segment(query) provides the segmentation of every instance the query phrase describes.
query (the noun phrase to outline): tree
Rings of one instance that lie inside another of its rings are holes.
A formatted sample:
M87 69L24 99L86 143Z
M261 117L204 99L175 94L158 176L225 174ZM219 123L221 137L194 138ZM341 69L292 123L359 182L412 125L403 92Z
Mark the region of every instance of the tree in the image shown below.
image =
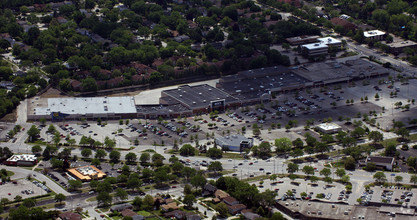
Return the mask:
M345 169L341 168L338 168L336 171L336 175L340 178L342 178L346 173Z
M187 181L188 181L188 180L191 176L195 175L196 171L196 170L190 167L185 166L182 171L183 176L185 177Z
M276 212L271 216L270 220L286 220L286 218L281 214L283 213L277 212Z
M184 197L183 202L186 206L187 208L191 208L196 200L195 196L192 194L186 194Z
M82 80L82 85L83 91L92 92L97 91L98 87L95 79L91 77L87 77L86 79Z
M81 189L82 183L80 180L69 180L68 183L69 187L69 191L77 191L80 187Z
M201 175L196 175L191 178L191 183L194 187L198 189L199 188L204 189L202 188L206 185L207 181L205 177Z
M410 135L410 131L406 128L404 127L399 128L395 133L396 133L396 134L401 136L403 138L408 137Z
M296 158L303 155L303 150L299 148L295 148L291 151L290 155L295 158Z
M84 148L81 152L81 155L86 158L91 156L92 154L92 150L88 148Z
M106 136L104 140L104 144L106 148L114 148L116 145L116 140L114 139L110 139L110 138Z
M134 210L139 210L143 204L143 201L141 197L136 196L133 201L132 204L134 206Z
M8 198L2 198L0 201L1 205L4 206L8 203L10 202Z
M53 142L54 142L57 147L58 145L61 140L61 134L59 132L55 132L53 138Z
M350 181L350 177L347 175L345 175L341 177L341 181L344 183L346 183Z
M224 152L220 149L216 147L211 147L213 148L209 148L207 151L207 156L213 158L221 158L223 153Z
M180 155L185 156L194 156L195 154L195 148L193 147L189 144L186 144L182 146L179 151L180 151Z
M287 171L288 173L292 174L298 171L299 169L299 168L298 164L293 163L289 163L291 164L288 164Z
M26 219L30 219L30 211L26 206L22 205L21 205L16 209L12 209L9 214L9 219L15 220Z
M315 145L315 151L323 154L325 151L329 151L329 147L326 143L322 142L317 142Z
M377 131L372 131L368 134L368 138L372 140L374 144L378 142L383 140L383 134L381 132Z
M32 125L30 129L29 129L27 133L29 136L29 141L33 142L36 141L37 138L40 133L40 132L35 125Z
M215 209L219 214L219 216L223 218L227 217L227 215L229 211L228 206L223 202L222 202L218 204Z
M42 150L42 148L38 145L36 145L32 147L32 153L35 154L39 154Z
M218 174L216 173L223 170L222 163L218 161L215 161L211 163L208 167L208 171L215 172L215 174Z
M22 203L22 205L28 208L34 207L36 205L36 201L35 200L31 198L26 198L28 199L24 199Z
M107 154L103 149L99 149L96 151L95 158L98 159L102 159L107 156Z
M125 155L125 160L129 163L134 163L137 159L137 155L135 153L131 152L129 152L129 153Z
M415 175L410 176L410 183L413 183L411 184L416 185L417 183L417 175L413 174Z
M99 205L105 206L109 206L112 202L112 197L108 192L102 191L103 192L99 192L96 198Z
M143 202L143 207L144 209L149 211L153 209L154 201L153 197L150 195L148 194L144 197Z
M395 144L391 143L392 144L388 144L385 148L385 151L384 152L385 156L395 156L396 152L397 152Z
M128 198L128 194L127 193L124 189L120 188L117 188L115 193L115 197L122 201L127 199Z
M142 182L139 178L133 177L134 178L129 178L126 184L129 189L140 189L140 187L142 183Z
M54 134L56 131L56 129L54 125L52 124L50 124L47 130L47 133Z
M259 143L257 155L258 156L262 158L265 157L269 157L271 153L271 144L268 142L265 141L260 144Z
M61 194L56 194L55 196L55 200L60 202L61 204L62 202L62 201L66 200L66 196L64 194L60 193Z
M355 166L356 162L354 158L352 157L347 157L346 159L345 157L344 164L344 168L348 170L354 170L356 166L356 164Z
M381 184L387 181L386 176L383 172L379 171L381 172L376 172L373 176L373 177L378 184Z
M292 146L292 143L290 139L286 137L281 138L277 139L275 141L276 152L279 154L280 153L286 153L290 151Z
M147 163L150 159L150 154L146 152L145 152L141 154L140 159L141 163Z
M304 166L302 169L302 170L306 175L311 176L309 175L314 175L315 171L313 167L311 166Z
M403 181L403 177L399 175L397 175L397 177L396 175L394 179L397 184Z
M111 161L115 163L119 162L119 161L121 154L119 151L115 150L114 150L110 152L109 157Z
M324 168L319 172L320 174L321 175L327 177L331 175L331 170L328 168Z

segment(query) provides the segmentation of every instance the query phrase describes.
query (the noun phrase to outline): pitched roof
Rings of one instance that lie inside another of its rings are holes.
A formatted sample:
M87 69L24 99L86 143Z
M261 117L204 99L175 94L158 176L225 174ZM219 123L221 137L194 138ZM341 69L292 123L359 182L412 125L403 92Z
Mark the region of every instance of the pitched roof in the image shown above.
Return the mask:
M216 190L215 194L215 198L216 197L220 199L222 199L226 197L231 196L226 192L225 192L222 190Z
M344 19L342 19L338 17L335 17L330 20L334 25L338 25L343 27L344 28L350 30L356 29L357 27L356 25Z
M82 219L81 215L80 215L76 213L70 212L67 212L60 214L59 217L64 220L82 220Z
M224 198L223 197L223 201L230 204L238 201L233 197L229 196Z
M124 204L120 204L111 206L110 210L117 211L121 211L127 209L131 209L133 206L129 203L122 203Z
M122 216L125 216L123 217L127 216L132 217L138 214L136 213L130 209L126 209L121 212Z

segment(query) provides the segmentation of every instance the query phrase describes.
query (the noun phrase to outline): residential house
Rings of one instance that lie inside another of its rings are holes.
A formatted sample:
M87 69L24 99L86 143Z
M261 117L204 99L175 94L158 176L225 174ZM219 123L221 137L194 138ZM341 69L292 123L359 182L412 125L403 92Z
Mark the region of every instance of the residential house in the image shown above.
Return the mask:
M80 214L71 212L66 212L59 214L58 220L59 219L64 220L82 220L82 216Z
M138 214L130 209L126 209L122 211L121 214L124 217L129 217L133 219L134 220L141 220L145 219L144 216Z
M76 80L71 80L70 84L74 91L80 91L82 88L82 83L80 81Z
M234 205L239 204L239 203L240 202L233 197L230 196L223 198L223 202L228 205L230 206Z
M243 212L242 210L242 215L246 218L244 219L250 220L254 220L260 218L261 218L261 216L255 213L249 211L247 212Z
M162 205L161 204L161 209L166 212L172 210L177 210L179 209L179 205L178 207L175 201L170 203Z
M209 196L214 195L215 191L216 192L217 189L218 188L210 184L206 184L203 189L202 197L203 196Z
M157 59L152 63L152 67L156 69L161 65L165 63L164 62L162 59Z
M102 79L110 79L112 75L112 72L108 70L102 69L100 69L99 73L99 77Z
M228 193L222 190L219 189L215 191L215 197L221 199L223 199L230 196Z
M27 73L23 71L19 70L20 71L16 71L13 75L19 77L26 77L27 75Z
M13 82L9 81L1 81L0 84L0 88L4 88L8 90L12 90L15 86Z
M124 203L122 204L114 205L110 207L110 211L113 212L115 211L120 212L126 209L131 209L134 207L129 203Z
M194 213L188 212L177 210L169 212L168 212L163 215L167 218L185 219L188 220L200 220L202 219L199 215Z
M190 37L186 35L180 35L178 36L173 38L176 42L181 43L182 42L190 39Z
M57 21L61 24L64 24L68 22L68 20L63 17L57 17Z
M246 207L244 204L239 204L241 203L233 205L232 206L228 206L229 210L229 213L233 215L237 214L241 211L247 208Z

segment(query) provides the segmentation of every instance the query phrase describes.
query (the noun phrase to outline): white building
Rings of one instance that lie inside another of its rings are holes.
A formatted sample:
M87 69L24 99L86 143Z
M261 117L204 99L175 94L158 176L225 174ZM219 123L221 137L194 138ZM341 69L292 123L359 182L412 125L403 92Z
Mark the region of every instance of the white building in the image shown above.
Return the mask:
M342 41L339 40L331 37L322 37L324 38L319 38L317 39L320 43L325 44L330 47L330 46L335 47L336 47L340 48L342 45Z
M309 56L314 56L327 55L328 53L328 47L326 44L320 43L313 43L311 44L306 44L301 46L303 54Z
M364 31L364 36L366 39L375 40L379 41L384 39L386 35L386 33L382 31L376 30L372 30L370 31Z
M244 148L251 148L253 145L253 139L251 138L247 138L241 135L234 135L230 136L227 136L219 137L215 139L215 143L224 150L226 150L238 152L242 152Z
M390 170L392 170L395 163L395 159L393 157L389 157L373 156L368 156L366 159L365 163L366 165L369 163L373 163L378 167L384 168L384 169L392 171Z
M88 119L101 118L115 118L113 119L122 118L135 117L137 112L134 98L129 96L124 96L120 97L82 97L60 98L49 98L47 99L36 97L30 101L28 109L28 119L33 120L38 120L41 118L50 119L52 113L58 112L69 115L67 119L75 119L84 118Z
M7 159L5 162L6 165L19 166L32 166L36 164L37 162L37 158L35 155L27 154L23 154L19 155L14 155Z
M341 126L338 125L334 123L323 123L316 126L316 128L320 131L327 134L335 133L340 131L341 130Z

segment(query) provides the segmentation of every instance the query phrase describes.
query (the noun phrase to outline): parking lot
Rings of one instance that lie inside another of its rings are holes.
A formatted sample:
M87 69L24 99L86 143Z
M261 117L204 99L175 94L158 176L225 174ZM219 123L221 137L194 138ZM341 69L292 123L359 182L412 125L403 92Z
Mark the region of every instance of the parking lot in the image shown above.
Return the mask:
M372 187L369 191L364 190L360 198L362 199L362 204L365 204L371 202L381 203L396 204L403 204L416 205L417 203L417 197L415 194L417 193L417 189L413 189L409 190L408 189L395 187L389 188L376 187Z
M313 184L308 181L297 179L293 181L288 178L278 178L275 182L277 184L270 184L273 182L270 180L264 180L264 184L260 185L259 181L255 183L260 191L264 191L267 189L276 191L278 195L276 198L283 200L292 199L292 197L286 192L291 191L296 199L301 199L301 192L306 192L308 196L303 199L317 199L317 194L323 194L324 198L321 200L331 202L345 202L351 204L353 204L357 201L353 201L350 194L346 193L344 185L339 183L333 183L329 185L321 181L316 182L318 183Z
M30 181L26 179L18 179L20 180L16 180L16 184L12 183L13 182L8 182L1 185L2 190L0 190L0 197L9 199L9 201L13 201L16 196L18 195L22 197L22 199L46 194L48 192L47 191L37 186Z

